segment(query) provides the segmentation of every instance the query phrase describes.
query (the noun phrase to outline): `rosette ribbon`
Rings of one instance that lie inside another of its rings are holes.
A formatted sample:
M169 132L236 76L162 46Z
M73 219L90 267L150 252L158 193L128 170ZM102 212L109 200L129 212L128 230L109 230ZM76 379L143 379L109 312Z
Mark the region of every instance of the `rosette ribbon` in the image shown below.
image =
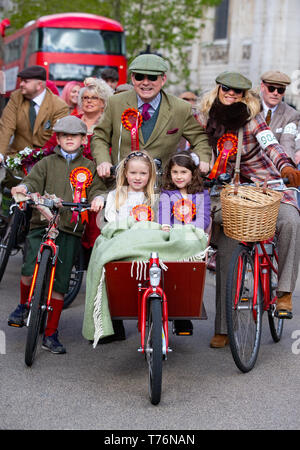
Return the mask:
M144 204L140 204L142 205L138 205L133 208L131 213L135 220L138 221L153 221L154 219L154 213L152 208L151 207Z
M131 150L134 151L139 150L139 143L138 130L141 126L143 121L142 116L138 110L134 108L128 108L123 112L121 117L121 121L125 129L129 130L131 134Z
M196 206L191 200L183 198L176 201L173 206L173 210L172 211L175 218L181 222L187 224L191 222L195 216L196 214Z
M73 202L75 203L80 202L82 198L86 198L86 189L92 182L93 177L91 172L88 168L84 167L77 167L71 171L70 176L70 181L74 188L74 195ZM87 211L83 211L81 214L82 223L88 222L88 215ZM77 222L78 215L78 211L73 211L71 222Z
M221 174L226 172L226 168L229 157L234 156L237 152L238 144L238 140L237 136L231 133L227 133L220 137L217 143L218 157L208 177L209 179L217 178Z

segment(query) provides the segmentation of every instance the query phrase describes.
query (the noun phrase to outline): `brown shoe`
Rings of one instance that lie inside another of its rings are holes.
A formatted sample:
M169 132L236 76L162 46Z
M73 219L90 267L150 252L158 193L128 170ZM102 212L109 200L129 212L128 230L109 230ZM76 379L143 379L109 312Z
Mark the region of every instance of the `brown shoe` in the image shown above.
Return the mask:
M285 293L284 295L277 299L276 311L275 313L276 317L280 318L284 319L282 318L292 319L293 315L292 312L292 293Z
M229 343L229 339L227 334L215 334L210 343L210 347L215 348L223 348Z

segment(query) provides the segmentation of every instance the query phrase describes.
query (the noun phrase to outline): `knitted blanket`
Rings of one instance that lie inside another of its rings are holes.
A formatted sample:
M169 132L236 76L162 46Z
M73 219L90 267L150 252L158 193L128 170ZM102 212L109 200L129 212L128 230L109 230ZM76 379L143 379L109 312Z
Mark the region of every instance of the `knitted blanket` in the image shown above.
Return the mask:
M94 245L87 272L85 308L82 333L85 338L94 341L95 348L99 339L114 333L110 315L105 282L105 264L112 261L148 261L152 251L158 252L160 261L190 261L204 258L207 250L208 235L202 230L191 225L175 225L170 232L161 231L161 224L153 222L138 222L131 217L121 221L108 223L102 230L102 234L97 239Z

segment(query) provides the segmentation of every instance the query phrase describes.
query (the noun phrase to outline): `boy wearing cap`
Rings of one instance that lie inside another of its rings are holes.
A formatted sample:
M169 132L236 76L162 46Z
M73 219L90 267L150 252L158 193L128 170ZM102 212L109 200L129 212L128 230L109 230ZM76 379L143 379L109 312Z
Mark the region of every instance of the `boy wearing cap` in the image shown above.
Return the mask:
M289 157L290 157L295 161L295 150L298 123L300 119L300 113L286 103L283 99L287 86L291 84L291 80L289 76L279 71L268 71L261 75L261 90L262 112L268 125L278 141L284 148Z
M26 147L35 148L40 148L49 140L53 133L52 129L55 122L60 118L68 115L69 111L68 107L65 102L56 95L52 93L50 89L46 87L46 71L44 67L38 66L30 66L20 72L17 76L21 79L20 84L20 88L13 92L4 110L0 120L0 133L1 137L0 146L0 163L5 155L13 155ZM12 136L14 137L12 142L10 142Z
M202 165L202 169L208 171L211 154L211 149L208 143L206 134L203 129L193 116L190 104L176 97L166 93L163 88L166 82L167 62L161 57L154 54L142 54L135 58L129 67L133 90L110 97L105 111L94 131L91 150L96 161L99 177L110 177L110 166L114 165L127 156L131 148L131 132L122 125L121 117L124 111L130 108L138 109L144 119L138 131L140 149L148 151L152 158L160 158L164 167L170 155L175 151L182 136L189 141L194 152L198 154Z
M91 203L91 210L97 212L103 208L104 202L102 195L103 185L97 174L94 163L82 156L82 146L85 142L87 130L85 123L75 116L68 116L58 120L53 129L57 135L57 145L53 154L40 160L32 169L20 185L12 188L12 196L18 193L37 192L42 195L46 193L51 194L68 202L79 201L79 199L74 200L74 190L72 174L76 168L92 176L92 183L86 187L87 201ZM75 231L75 223L71 221L73 212L68 208L62 208L60 212L60 219L58 227L60 232L56 242L59 247L59 257L57 262L55 278L50 306L54 309L49 314L42 347L56 354L66 353L65 349L59 341L57 329L60 316L63 306L64 294L68 291L70 276L74 260L80 246L80 242L84 227L80 219ZM22 327L28 315L28 310L26 304L28 298L33 271L41 240L48 222L42 218L38 210L33 210L30 228L26 243L26 254L21 273L20 294L20 303L8 318L8 325Z

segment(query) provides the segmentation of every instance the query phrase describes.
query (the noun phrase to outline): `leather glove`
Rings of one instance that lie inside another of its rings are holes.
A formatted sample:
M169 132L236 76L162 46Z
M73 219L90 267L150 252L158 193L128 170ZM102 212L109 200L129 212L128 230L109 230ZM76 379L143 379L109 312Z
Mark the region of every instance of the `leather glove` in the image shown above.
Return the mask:
M296 187L300 186L300 171L290 166L287 166L283 168L281 172L281 177L284 178L288 178L289 182L290 183L286 185L292 187Z

